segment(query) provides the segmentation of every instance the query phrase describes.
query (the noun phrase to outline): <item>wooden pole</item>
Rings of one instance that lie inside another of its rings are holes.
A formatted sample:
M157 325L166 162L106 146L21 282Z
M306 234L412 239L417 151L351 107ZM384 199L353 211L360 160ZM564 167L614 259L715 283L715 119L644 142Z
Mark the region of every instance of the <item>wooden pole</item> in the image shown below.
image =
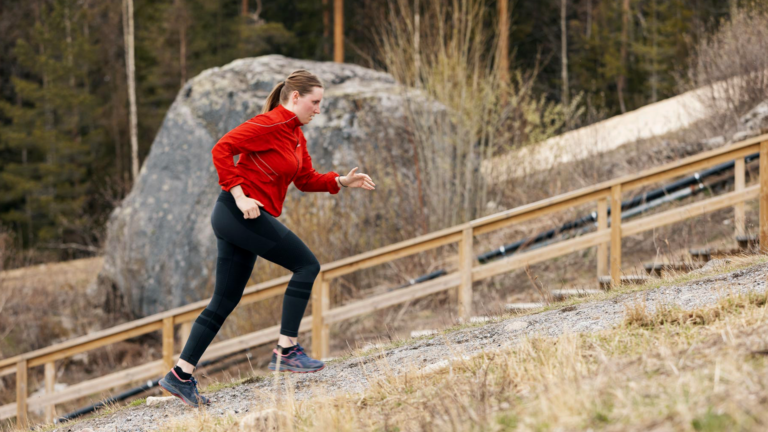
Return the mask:
M742 236L746 234L745 225L745 202L740 202L734 206L734 220L735 236ZM745 159L741 157L735 160L735 191L743 191L745 188Z
M498 41L499 59L498 64L500 75L500 79L505 83L509 81L509 61L508 59L509 45L508 41L509 33L508 0L499 0L498 4L499 24L498 22L499 42Z
M597 254L597 274L598 278L608 274L608 243L603 243L598 245ZM608 215L607 211L608 205L607 198L602 198L597 201L598 206L597 215L598 231L606 230L608 227Z
M610 262L611 280L614 287L620 285L621 269L621 184L611 187L611 235L610 258Z
M334 0L334 61L338 63L343 63L344 59L343 32L343 0Z
M17 408L17 421L16 428L26 428L27 424L27 406L28 388L27 365L27 359L22 359L17 362L16 378L17 396L16 394Z
M174 317L172 316L163 319L162 338L163 372L163 374L174 367L173 357L174 345Z
M312 295L312 356L318 359L326 358L329 353L329 325L325 323L325 314L329 310L330 304L330 279L326 280L326 277L322 271L316 278L313 286Z
M759 210L759 239L760 249L764 254L768 249L768 141L760 142L760 156L759 169L760 187Z
M55 362L49 362L44 365L45 377L45 386L46 394L50 395L54 392L55 388ZM45 423L51 423L55 414L55 404L50 404L45 406Z
M459 269L461 276L461 281L458 287L458 315L460 320L464 322L469 320L472 313L472 299L473 295L472 288L472 270L474 257L473 252L473 230L471 226L464 229L462 237L459 243Z

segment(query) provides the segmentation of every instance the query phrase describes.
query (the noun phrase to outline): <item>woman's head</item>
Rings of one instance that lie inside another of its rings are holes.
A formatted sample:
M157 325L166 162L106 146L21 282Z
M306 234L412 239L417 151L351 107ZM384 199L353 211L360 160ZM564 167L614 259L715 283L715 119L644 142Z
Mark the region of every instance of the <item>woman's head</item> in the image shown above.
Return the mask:
M320 113L320 105L323 95L323 86L318 77L311 73L303 69L297 70L290 74L287 79L277 84L273 89L268 97L262 113L266 113L277 107L278 104L282 104L288 109L295 113L302 124L307 124L312 118L316 114Z

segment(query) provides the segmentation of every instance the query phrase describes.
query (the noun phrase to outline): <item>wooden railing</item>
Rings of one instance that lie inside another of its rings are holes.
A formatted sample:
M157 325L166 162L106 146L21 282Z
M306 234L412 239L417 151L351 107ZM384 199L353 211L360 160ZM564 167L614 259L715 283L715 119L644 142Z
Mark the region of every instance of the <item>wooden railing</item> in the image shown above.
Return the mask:
M326 358L329 352L329 325L377 310L450 289L457 289L458 317L468 319L472 312L473 283L496 275L590 247L598 247L597 275L609 273L614 284L620 283L622 238L723 208L734 206L736 233L744 233L744 202L759 197L759 240L762 251L768 246L768 134L706 152L634 175L626 176L522 206L402 242L322 265L312 291L312 316L302 319L300 331L312 330L312 354L318 358ZM0 407L0 419L16 416L18 424L26 424L28 407L45 407L47 422L53 418L55 404L94 394L133 382L144 380L163 374L175 364L175 326L181 325L181 334L188 335L190 325L209 302L204 300L45 348L0 361L0 376L16 373L17 382L17 402ZM459 250L458 271L435 279L330 309L330 281L340 276L456 242ZM474 266L473 242L475 236L588 203L595 203L598 216L598 229L594 232L537 249L521 253L480 266ZM735 159L735 191L625 223L621 223L621 196L627 191L706 168ZM162 359L70 386L55 393L55 362L73 355L158 330L162 331ZM277 325L211 345L201 359L214 358L277 340L279 329ZM284 294L290 275L246 288L241 304L254 302ZM46 394L28 398L28 368L44 366ZM759 184L746 188L744 178L744 156L760 152ZM609 228L607 211L609 202L611 207L611 223Z

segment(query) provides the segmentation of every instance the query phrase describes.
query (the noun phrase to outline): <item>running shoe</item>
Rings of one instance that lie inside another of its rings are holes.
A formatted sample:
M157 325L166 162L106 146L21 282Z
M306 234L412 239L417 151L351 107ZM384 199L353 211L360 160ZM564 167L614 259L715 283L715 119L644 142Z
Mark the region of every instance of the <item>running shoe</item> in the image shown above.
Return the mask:
M159 380L159 385L173 395L181 399L187 405L197 408L200 402L206 405L210 404L210 400L206 397L201 395L198 391L196 378L192 377L188 380L182 380L172 368L166 375L165 377Z
M269 370L276 371L278 357L280 361L279 372L286 371L297 373L307 373L316 372L323 369L325 366L324 362L316 359L313 359L306 355L302 346L297 343L286 355L280 355L277 349L273 349L272 357L268 367Z

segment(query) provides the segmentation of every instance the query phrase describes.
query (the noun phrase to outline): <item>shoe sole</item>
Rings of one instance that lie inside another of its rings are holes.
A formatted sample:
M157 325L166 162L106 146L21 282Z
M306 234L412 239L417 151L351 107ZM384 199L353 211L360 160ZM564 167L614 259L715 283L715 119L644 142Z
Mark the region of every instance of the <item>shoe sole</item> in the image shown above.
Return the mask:
M177 392L175 388L168 383L163 379L159 380L158 384L164 389L181 400L181 401L187 405L195 408L199 407L199 404L193 404L187 401L187 399ZM207 403L203 405L208 405Z
M286 366L284 369L282 364L281 363L281 368L279 372L305 373L312 373L317 372L324 369L325 365L319 368L315 369L297 370L299 368L294 368L291 366ZM269 364L268 369L274 372L275 370L275 364Z

